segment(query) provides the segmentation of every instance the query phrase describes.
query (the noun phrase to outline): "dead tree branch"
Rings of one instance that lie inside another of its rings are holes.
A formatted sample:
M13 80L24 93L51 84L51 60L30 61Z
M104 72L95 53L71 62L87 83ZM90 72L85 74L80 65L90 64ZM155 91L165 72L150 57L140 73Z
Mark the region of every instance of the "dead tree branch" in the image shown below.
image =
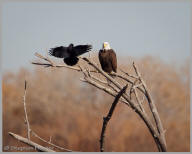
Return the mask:
M101 133L100 142L100 151L103 152L104 150L104 143L105 131L108 123L111 118L115 108L118 102L118 101L122 95L126 90L128 85L126 85L118 94L115 98L114 102L113 102L111 107L109 111L107 116L103 118L103 124Z
M48 148L42 146L28 139L18 135L11 132L8 133L8 134L13 137L19 141L20 141L35 148L36 149L43 152L57 152L55 151L54 151Z
M159 134L155 129L151 121L149 120L148 115L139 108L138 107L136 104L137 103L132 102L129 98L128 95L124 94L123 93L123 98L128 101L127 102L126 104L130 105L130 106L143 120L149 129L154 139L157 144L158 150L160 145L161 151L166 151L166 147L164 145L162 138L159 138ZM105 77L114 84L117 88L122 89L122 86L110 76L102 70L101 69L97 67L98 66L87 58L83 58L83 60L84 60L93 67Z
M51 140L47 141L46 140L42 138L33 131L32 130L32 134L40 140L48 144L61 150L68 151L66 152L71 152L73 151L59 146L52 143L51 144Z
M90 61L88 58L85 57L83 58L82 59L92 66L94 68L105 77L120 89L122 89L122 86L110 76L99 68L97 65L98 64L94 64L96 63Z
M32 62L32 64L37 65L48 67L58 67L58 68L62 67L66 68L80 72L81 72L81 69L77 67L71 67L71 66L54 64L54 62L49 59L48 61L47 58L43 56L38 53L35 53L35 57L36 55L37 57L46 61L50 63L35 62ZM120 74L114 73L114 72L110 74L124 80L125 81L131 84L134 84L132 83L134 82ZM140 91L144 93L144 91L141 87L137 87ZM94 70L90 70L90 72L99 73L98 71ZM130 75L128 76L134 76L132 75L128 74ZM96 67L99 67L96 65L95 63Z
M48 62L53 66L55 66L55 65L48 57L44 57L36 52L35 55L40 58L43 59Z
M30 125L28 119L26 107L26 93L27 83L25 79L24 93L23 99L24 109L25 116L25 120L27 127L27 136L30 141L30 130L31 132Z
M135 65L134 63L133 65L134 69L137 76L129 74L124 71L122 71L126 76L126 77L120 74L116 73L108 74L101 69L97 64L85 57L81 58L87 66L91 67L93 70L89 71L89 69L82 69L82 67L76 68L67 66L66 68L72 69L80 72L84 75L84 79L80 79L84 82L86 82L98 88L115 97L118 93L117 91L122 89L124 86L117 81L116 77L131 85L130 87L132 88L130 94L124 93L122 94L122 98L120 98L121 102L125 103L127 105L132 108L132 110L136 112L144 122L149 130L157 146L159 151L167 151L166 146L165 138L163 128L155 105L152 100L148 90ZM146 97L148 102L155 121L155 126L153 123L150 119L145 111L138 97L137 91L135 90L138 90ZM93 72L98 73L111 82L112 85L105 84L103 81L97 78L93 75L90 75L90 72ZM132 92L134 92L136 101L135 100L129 98ZM57 67L57 65L52 65L49 61L49 65L53 67ZM47 60L41 56L37 56L42 59ZM40 63L37 65L45 65L44 63ZM115 77L116 78L113 78L109 75L114 75ZM136 85L135 85L137 81L141 82ZM131 79L127 78L130 77ZM32 63L35 64L37 63Z
M37 65L39 65L47 67L59 67L57 68L62 67L63 67L74 70L79 71L80 71L80 69L75 67L72 67L64 65L55 65L55 66L51 64L47 63L44 63L32 62L32 64Z
M134 78L132 79L136 79L139 78L133 75L130 75L130 74L126 72L121 69L120 70L120 71L127 75L129 77Z
M133 89L135 96L137 103L138 101L139 106L143 113L144 111L145 113L144 108L140 100L139 99L137 92L135 89Z
M75 67L64 65L58 65L54 64L54 62L50 60L50 59L43 56L38 53L35 53L35 56L48 62L50 63L44 63L34 62L30 62L35 65L39 65L47 67L59 67L57 68L64 67L72 70L81 71L81 69L77 67ZM93 72L97 73L97 71L93 70L90 71Z
M81 81L89 83L91 85L92 85L97 88L104 91L105 92L114 97L115 97L117 93L112 90L101 85L94 81L89 78L83 78L85 79L80 79ZM129 105L126 101L125 99L120 98L120 101L128 105Z
M44 147L30 140L30 133L32 132L33 135L42 141L48 144L61 150L68 151L66 152L71 152L73 151L59 146L52 143L51 144L51 139L49 142L45 140L38 136L35 132L31 130L30 125L28 118L26 106L26 96L27 86L27 82L25 79L24 92L23 100L24 106L25 122L25 123L27 126L27 138L25 138L11 132L9 132L9 136L10 135L16 139L33 147L35 147L35 149L37 149L41 151L48 152L56 152L52 150Z
M134 62L133 61L133 66L137 75L139 78L139 79L141 82L145 91L145 95L148 101L149 106L155 121L157 128L157 129L159 133L160 138L163 140L163 145L165 149L166 147L166 142L165 137L164 133L165 135L165 130L164 130L161 122L160 117L157 111L157 109L153 101L148 89L147 88L147 87L143 79L142 79L140 74Z

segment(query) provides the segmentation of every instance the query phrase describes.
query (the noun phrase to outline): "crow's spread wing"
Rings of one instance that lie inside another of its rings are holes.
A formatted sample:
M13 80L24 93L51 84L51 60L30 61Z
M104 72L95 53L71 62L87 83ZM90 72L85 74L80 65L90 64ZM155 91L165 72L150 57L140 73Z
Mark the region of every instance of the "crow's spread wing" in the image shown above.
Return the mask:
M68 48L69 47L65 47L61 46L59 47L51 48L49 51L49 55L59 58L65 58L69 57Z
M73 50L73 56L78 56L84 53L89 52L92 48L92 46L90 45L78 45L74 47Z

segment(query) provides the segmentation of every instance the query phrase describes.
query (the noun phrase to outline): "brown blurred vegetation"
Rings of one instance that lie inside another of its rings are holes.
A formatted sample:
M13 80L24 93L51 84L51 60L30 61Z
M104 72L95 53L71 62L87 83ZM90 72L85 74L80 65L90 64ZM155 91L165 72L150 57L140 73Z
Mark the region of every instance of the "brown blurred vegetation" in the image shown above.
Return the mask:
M8 133L10 131L25 137L27 136L26 127L24 123L23 95L24 93L24 80L26 79L28 82L26 101L28 114L31 127L38 135L47 140L52 136L52 142L58 145L65 147L74 151L99 151L99 141L103 118L107 113L114 98L90 85L79 80L81 76L80 73L62 68L45 68L38 66L31 72L23 68L19 72L15 73L8 72L3 75L2 89L3 103L3 146L9 145L21 147L26 146L9 136ZM162 120L164 128L166 129L166 136L168 151L190 151L190 102L189 71L189 62L179 68L171 64L166 64L152 57L146 57L135 61L138 67L149 88ZM105 151L157 151L156 146L148 130L141 119L130 109L126 105L119 103L109 124L106 132L105 143ZM131 64L132 60L122 61L118 65L126 71L130 72ZM42 145L47 146L36 138L32 136L32 140Z

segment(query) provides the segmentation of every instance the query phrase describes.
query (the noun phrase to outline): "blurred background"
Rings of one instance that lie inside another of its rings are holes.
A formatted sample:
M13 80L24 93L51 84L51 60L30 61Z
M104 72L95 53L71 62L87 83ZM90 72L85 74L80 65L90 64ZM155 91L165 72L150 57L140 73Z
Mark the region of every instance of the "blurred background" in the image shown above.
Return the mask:
M138 66L141 73L149 88L162 120L163 125L166 130L166 136L168 151L190 151L190 145L190 75L189 71L190 67L191 31L191 2L187 1L176 1L162 2L158 1L150 2L130 1L108 2L106 1L90 2L82 0L80 1L56 1L38 2L22 1L16 2L10 1L4 2L1 6L1 33L2 37L1 46L2 83L3 117L3 147L7 145L21 147L25 146L8 135L9 130L10 131L25 137L27 133L24 121L23 99L24 89L24 80L27 80L28 84L26 100L29 119L31 127L38 135L48 140L52 135L52 142L59 145L75 151L99 151L99 141L103 118L107 113L114 98L90 85L83 83L79 80L82 76L79 72L75 72L64 68L46 68L32 65L31 62L37 59L34 55L35 51L46 56L49 49L56 46L67 46L71 43L78 44L93 44L93 51L91 54L95 62L98 62L97 52L101 48L104 41L109 42L112 48L116 51L118 63L118 68L122 68L129 73L134 60ZM141 119L130 109L122 103L119 103L111 120L107 129L106 135L105 148L106 151L157 151L156 146L148 130ZM63 60L51 57L57 64L63 64ZM33 136L32 140L42 145L46 145Z

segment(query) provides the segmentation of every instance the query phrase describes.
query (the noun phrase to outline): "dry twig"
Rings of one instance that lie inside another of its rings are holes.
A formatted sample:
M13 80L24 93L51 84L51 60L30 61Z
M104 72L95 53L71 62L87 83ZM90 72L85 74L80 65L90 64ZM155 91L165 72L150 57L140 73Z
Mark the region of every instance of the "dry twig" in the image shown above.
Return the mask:
M27 127L27 136L30 141L30 130L31 132L30 125L28 119L26 107L26 93L27 83L25 79L25 84L24 89L25 87L24 92L23 101L24 107L25 119Z
M121 69L120 70L120 71L127 75L129 77L134 78L132 79L137 79L139 78L133 75L130 75L130 74L126 72Z
M48 144L61 150L68 151L66 152L71 152L73 151L59 146L52 143L51 144L51 136L49 141L46 141L46 140L42 138L33 131L32 130L32 134L39 139L44 142Z

